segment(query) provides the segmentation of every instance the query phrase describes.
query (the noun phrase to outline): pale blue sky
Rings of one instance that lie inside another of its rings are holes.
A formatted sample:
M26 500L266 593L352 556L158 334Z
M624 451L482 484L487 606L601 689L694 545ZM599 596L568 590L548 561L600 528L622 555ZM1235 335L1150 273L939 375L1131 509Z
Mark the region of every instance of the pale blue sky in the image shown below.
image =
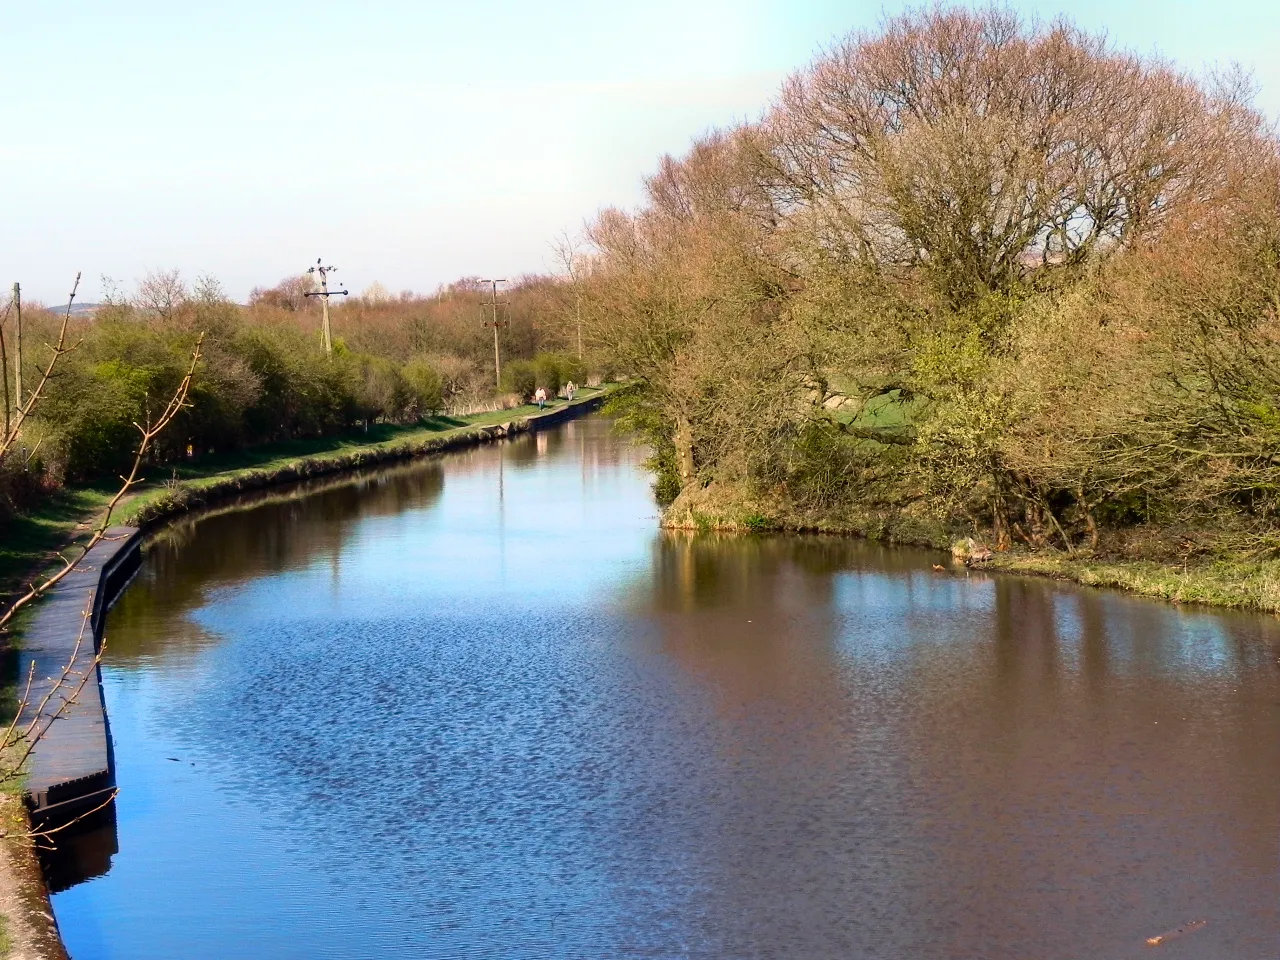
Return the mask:
M0 284L21 279L30 297L63 299L76 269L85 271L84 299L97 299L103 274L127 287L152 267L177 267L188 277L211 272L237 298L303 268L319 254L340 266L343 280L356 292L377 279L390 289L427 290L462 275L509 276L551 268L550 239L607 205L632 205L661 152L681 152L700 131L760 113L784 77L837 36L874 23L907 4L813 0L655 0L647 4L473 0L469 3L230 1L214 4L126 0L104 3L3 3L5 56L0 61L0 101L5 132L0 143ZM1132 49L1160 52L1190 69L1236 60L1256 71L1260 103L1273 118L1280 113L1280 4L1258 0L1026 2L1014 6L1047 19L1062 13Z

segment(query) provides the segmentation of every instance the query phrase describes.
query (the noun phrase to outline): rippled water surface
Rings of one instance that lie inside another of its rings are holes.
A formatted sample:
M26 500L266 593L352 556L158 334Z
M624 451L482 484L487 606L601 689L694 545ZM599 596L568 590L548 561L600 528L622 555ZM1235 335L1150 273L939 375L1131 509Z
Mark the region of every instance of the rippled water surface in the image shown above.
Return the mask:
M520 440L319 488L177 528L150 549L142 574L110 618L105 681L121 789L116 824L85 836L55 868L57 916L76 960L164 958L902 958L1117 958L1153 955L1145 940L1201 918L1209 922L1157 948L1163 956L1253 960L1280 955L1280 640L1272 620L1202 613L1041 582L933 572L938 556L831 539L672 537L659 533L641 457L594 418Z

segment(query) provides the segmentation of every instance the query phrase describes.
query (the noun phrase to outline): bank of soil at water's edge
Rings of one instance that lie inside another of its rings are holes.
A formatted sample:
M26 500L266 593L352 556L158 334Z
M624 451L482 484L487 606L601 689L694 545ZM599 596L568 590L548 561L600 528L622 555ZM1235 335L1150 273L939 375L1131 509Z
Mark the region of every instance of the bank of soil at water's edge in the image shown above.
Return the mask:
M153 529L184 514L249 492L298 481L412 459L489 442L550 426L598 409L612 390L607 387L569 403L557 404L542 414L530 413L502 418L500 414L489 414L475 419L489 421L442 430L403 431L397 438L366 444L346 444L340 449L270 461L262 466L235 468L145 490L134 496L113 521ZM31 825L25 805L17 795L0 794L0 896L0 960L66 960L66 955L30 834ZM78 526L91 529L95 514L90 513Z
M1040 576L1097 587L1120 589L1133 594L1180 604L1194 604L1280 614L1280 561L1218 558L1175 564L1150 559L1097 556L1078 551L1073 557L1058 549L1036 551L1020 548L998 553L979 568L1013 574ZM665 529L735 533L817 533L864 538L886 543L924 547L946 552L939 565L951 566L950 546L973 531L905 512L890 515L849 511L805 512L787 504L746 495L714 485L684 492L664 511L661 523Z

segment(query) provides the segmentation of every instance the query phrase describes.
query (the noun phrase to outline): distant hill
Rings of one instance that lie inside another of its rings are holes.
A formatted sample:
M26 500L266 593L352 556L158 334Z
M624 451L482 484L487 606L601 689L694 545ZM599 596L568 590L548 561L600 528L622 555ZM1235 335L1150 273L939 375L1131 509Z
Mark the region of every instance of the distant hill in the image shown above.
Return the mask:
M101 303L83 302L73 302L71 309L71 316L78 317L91 315L106 304ZM66 308L65 303L61 305L50 305L49 309L54 312L60 314L65 312Z

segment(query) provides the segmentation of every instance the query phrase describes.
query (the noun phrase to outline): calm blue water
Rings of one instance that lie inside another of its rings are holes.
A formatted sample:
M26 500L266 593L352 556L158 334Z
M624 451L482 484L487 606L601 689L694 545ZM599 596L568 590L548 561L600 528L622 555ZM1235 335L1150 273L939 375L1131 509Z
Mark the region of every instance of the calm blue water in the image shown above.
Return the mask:
M1216 616L1043 583L932 572L933 555L837 540L663 536L639 455L598 419L208 518L173 530L150 550L142 575L110 618L105 680L120 781L116 831L98 834L99 870L114 842L108 871L55 895L56 914L74 958L860 958L1094 958L1147 956L1144 939L1201 917L1209 924L1159 949L1172 957L1260 958L1280 953L1280 673L1274 620Z

